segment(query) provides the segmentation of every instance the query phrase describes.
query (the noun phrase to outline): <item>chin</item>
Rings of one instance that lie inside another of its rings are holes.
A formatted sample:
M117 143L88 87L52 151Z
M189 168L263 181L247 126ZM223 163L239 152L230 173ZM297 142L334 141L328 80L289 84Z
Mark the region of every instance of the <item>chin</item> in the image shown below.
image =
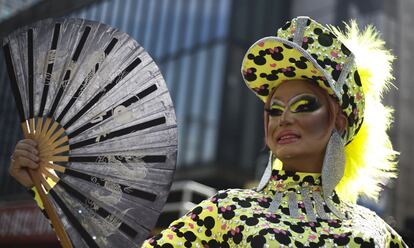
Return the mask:
M303 156L303 151L300 151L296 148L298 147L293 147L290 149L286 147L286 148L281 149L277 149L275 153L276 157L280 159L292 159L290 158L300 157L302 154Z

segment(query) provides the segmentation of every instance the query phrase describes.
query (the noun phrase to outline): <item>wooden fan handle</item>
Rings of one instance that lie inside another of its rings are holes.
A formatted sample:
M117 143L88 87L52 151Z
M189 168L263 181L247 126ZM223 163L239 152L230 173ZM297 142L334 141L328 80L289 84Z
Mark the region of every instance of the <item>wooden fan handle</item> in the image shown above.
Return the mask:
M42 202L43 202L44 208L52 224L61 243L63 248L71 248L73 247L71 242L67 234L64 229L62 224L54 208L49 200L46 195L41 185L41 176L39 170L33 171L35 170L29 169L28 170L29 174L32 180L33 181L38 192Z
M40 168L36 170L28 169L27 170L33 182L43 204L44 208L61 243L63 248L73 248L72 244L68 236L63 227L63 225L54 208L46 195L44 190L42 186L42 177ZM36 134L35 134L29 130L34 130L34 121L32 118L28 123L24 122L20 124L23 131L24 137L27 138L34 139L38 141L43 141L42 138L36 137ZM42 129L37 126L38 131L35 133L39 134ZM39 125L41 126L41 120Z

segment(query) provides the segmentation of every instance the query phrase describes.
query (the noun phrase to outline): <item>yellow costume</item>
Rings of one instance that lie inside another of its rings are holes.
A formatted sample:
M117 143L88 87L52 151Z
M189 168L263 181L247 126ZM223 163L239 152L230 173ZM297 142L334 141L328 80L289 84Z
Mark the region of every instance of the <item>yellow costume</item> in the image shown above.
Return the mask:
M326 204L321 195L321 186L320 173L300 173L288 172L274 169L270 180L264 190L233 189L222 191L211 198L202 202L185 216L173 222L168 229L146 241L142 247L281 247L285 246L295 247L406 247L398 234L373 212L359 205L344 203L335 192ZM280 197L280 206L272 206L272 200L276 196Z
M210 199L204 201L183 217L173 222L168 229L146 241L143 247L327 247L406 247L400 236L378 216L373 212L355 203L359 195L364 194L372 198L377 198L381 185L390 178L395 177L395 155L398 153L393 150L386 131L391 121L391 109L381 105L381 95L390 82L392 56L384 47L384 43L371 26L361 33L354 22L348 27L346 35L333 27L327 28L307 17L299 17L288 22L278 30L277 35L261 39L252 45L247 52L242 63L242 75L247 86L265 103L273 91L283 82L294 79L308 80L322 88L337 101L348 123L345 133L328 143L322 173L313 173L291 172L280 170L280 162L272 156L258 189L233 189L221 191Z

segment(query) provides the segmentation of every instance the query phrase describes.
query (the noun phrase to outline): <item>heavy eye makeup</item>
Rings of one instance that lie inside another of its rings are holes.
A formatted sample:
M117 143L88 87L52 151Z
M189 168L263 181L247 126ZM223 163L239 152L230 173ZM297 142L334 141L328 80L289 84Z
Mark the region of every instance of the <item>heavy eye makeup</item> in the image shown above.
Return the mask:
M290 100L289 108L292 113L315 112L314 111L318 110L321 106L320 102L316 96L307 94L303 94L295 97Z
M288 106L289 110L293 113L301 113L312 112L318 110L321 106L321 105L317 97L313 95L307 94L304 94L296 96L290 100ZM283 103L277 100L274 100L271 105L270 109L266 109L270 116L274 117L277 116L281 116L285 110L286 108Z
M285 110L285 106L284 106L283 102L277 101L279 100L273 100L271 104L270 109L265 109L269 114L269 115L273 117L276 116L281 116Z

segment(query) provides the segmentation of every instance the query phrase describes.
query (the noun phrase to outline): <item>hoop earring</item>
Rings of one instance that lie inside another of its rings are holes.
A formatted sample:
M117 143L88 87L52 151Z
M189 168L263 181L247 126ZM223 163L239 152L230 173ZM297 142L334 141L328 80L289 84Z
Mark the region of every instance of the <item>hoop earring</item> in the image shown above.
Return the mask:
M323 163L321 176L322 180L322 184L323 196L326 201L332 194L336 186L340 181L344 175L345 159L345 154L344 143L340 135L336 129L334 129L328 142L325 154Z

